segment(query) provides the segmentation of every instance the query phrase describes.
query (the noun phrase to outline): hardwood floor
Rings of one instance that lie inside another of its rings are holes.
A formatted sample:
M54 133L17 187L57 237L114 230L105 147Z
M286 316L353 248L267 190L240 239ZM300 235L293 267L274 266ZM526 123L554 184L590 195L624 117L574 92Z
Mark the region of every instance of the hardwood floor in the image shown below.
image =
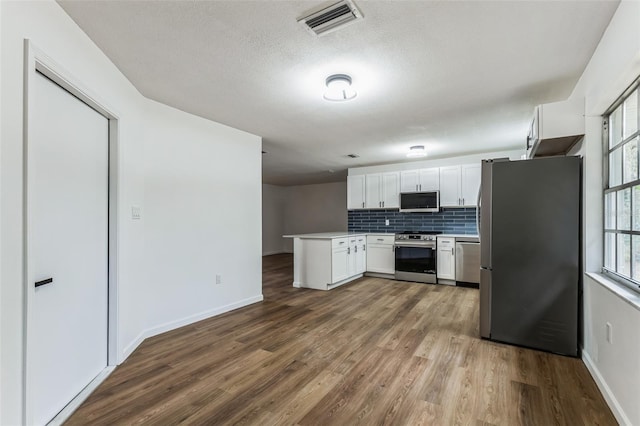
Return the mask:
M478 290L365 278L328 292L292 288L292 255L276 255L263 258L264 302L212 318L148 339L97 389L66 423L70 425L101 424L170 424L351 425L362 424L425 425L475 424L514 425L610 425L617 424L581 360L480 340L478 336Z

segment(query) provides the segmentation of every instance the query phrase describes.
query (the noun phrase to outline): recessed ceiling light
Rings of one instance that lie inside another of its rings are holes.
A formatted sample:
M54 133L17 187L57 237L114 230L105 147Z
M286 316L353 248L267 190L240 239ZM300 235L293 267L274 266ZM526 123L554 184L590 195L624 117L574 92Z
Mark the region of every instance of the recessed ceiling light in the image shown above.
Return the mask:
M416 158L428 156L424 146L422 145L417 145L415 146L410 147L409 151L406 156L409 158Z
M326 90L324 96L325 99L331 101L346 101L355 98L357 94L355 90L351 87L352 81L351 77L345 74L334 74L326 78Z

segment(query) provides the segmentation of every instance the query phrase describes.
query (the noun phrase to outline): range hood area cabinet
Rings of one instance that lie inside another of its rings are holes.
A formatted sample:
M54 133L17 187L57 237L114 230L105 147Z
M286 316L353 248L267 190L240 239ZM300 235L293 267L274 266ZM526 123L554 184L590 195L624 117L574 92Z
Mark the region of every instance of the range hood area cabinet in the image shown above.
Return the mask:
M534 115L527 138L527 158L566 155L573 146L583 137L585 132L584 99L578 99L545 104L537 106L534 111Z

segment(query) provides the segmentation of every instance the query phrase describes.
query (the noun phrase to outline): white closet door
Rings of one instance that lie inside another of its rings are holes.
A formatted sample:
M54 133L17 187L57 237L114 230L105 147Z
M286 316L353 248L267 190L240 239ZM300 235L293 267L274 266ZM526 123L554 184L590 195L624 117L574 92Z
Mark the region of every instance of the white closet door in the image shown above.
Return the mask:
M28 283L32 290L28 352L29 372L28 393L35 425L47 423L107 366L108 239L108 120L103 116L42 75L38 73L33 80L31 103L28 170L28 208L30 216L29 238L30 252L29 263L33 281ZM35 283L52 278L52 283L35 287Z

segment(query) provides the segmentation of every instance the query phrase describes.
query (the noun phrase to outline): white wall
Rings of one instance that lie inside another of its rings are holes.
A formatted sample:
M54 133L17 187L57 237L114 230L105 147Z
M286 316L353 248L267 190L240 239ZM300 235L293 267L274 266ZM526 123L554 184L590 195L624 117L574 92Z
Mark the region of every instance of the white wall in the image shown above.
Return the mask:
M602 231L603 221L602 180L602 114L640 73L640 2L624 0L620 5L584 72L577 84L571 98L585 97L586 134L582 144L573 151L584 156L583 219L584 264L587 272L601 271L603 255ZM637 357L640 350L640 310L630 304L595 280L585 276L584 283L584 346L583 357L621 424L640 425L640 362ZM613 327L613 342L608 344L605 337L605 328L608 321Z
M261 299L261 232L260 211L261 189L261 138L167 107L144 98L54 1L23 2L1 1L0 6L0 107L0 252L2 268L0 272L0 424L22 424L23 395L22 376L22 342L24 337L22 255L22 187L23 39L27 38L59 64L120 118L118 243L119 317L118 353L122 359L144 337L227 309ZM142 207L142 220L131 221L132 205ZM222 274L223 282L219 287L214 285L216 274Z
M423 168L442 167L474 163L479 162L484 159L503 158L509 158L513 160L519 160L522 155L526 153L525 148L525 139L523 136L522 148L505 151L501 151L484 153L479 153L454 157L421 160L373 166L368 166L352 168L348 168L348 175L357 175L395 171L411 170Z
M344 182L285 187L285 200L284 229L285 234L292 234L337 231L347 231L348 221L346 202L346 181ZM285 249L288 253L293 251L293 244L292 239L285 239Z
M263 184L262 189L262 256L284 252L285 246L285 240L282 236L284 235L285 194L286 188L277 185Z

